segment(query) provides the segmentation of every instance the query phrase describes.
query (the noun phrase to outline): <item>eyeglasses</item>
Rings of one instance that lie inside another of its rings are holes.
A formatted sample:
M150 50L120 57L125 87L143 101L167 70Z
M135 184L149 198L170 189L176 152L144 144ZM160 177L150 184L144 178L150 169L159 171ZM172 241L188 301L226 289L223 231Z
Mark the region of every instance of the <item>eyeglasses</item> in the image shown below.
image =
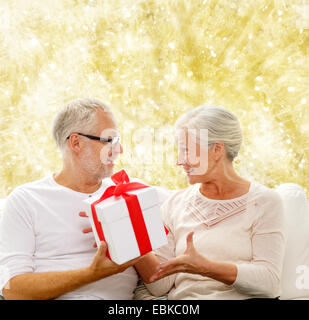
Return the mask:
M110 138L104 138L96 136L86 134L78 133L76 134L86 137L90 139L95 140L106 142L108 142L112 144L113 146L117 144L118 143L120 143L121 139L121 137L119 136L114 137ZM70 136L68 136L67 138L68 140Z

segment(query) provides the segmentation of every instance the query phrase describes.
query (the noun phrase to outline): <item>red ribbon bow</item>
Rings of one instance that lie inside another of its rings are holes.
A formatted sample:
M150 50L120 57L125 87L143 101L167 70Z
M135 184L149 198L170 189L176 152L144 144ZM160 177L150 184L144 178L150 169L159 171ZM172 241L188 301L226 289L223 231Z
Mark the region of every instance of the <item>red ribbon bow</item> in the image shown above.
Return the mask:
M125 200L136 239L139 248L140 256L153 250L152 248L141 208L140 207L137 195L128 193L128 192L145 188L149 187L149 186L136 182L130 182L127 174L124 169L111 176L112 181L117 185L108 187L103 194L98 200L91 204L91 210L94 223L97 233L99 237L100 241L106 241L103 232L102 227L98 219L96 214L95 205L103 201L104 200L113 196L117 197L122 196ZM110 255L107 249L106 255L110 260ZM169 231L165 228L166 235Z

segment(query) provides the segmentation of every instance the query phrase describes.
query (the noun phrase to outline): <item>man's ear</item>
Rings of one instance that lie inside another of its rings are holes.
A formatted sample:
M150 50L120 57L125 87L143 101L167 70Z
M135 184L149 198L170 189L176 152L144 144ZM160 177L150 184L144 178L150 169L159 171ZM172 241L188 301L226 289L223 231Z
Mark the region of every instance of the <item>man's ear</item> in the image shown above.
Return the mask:
M82 147L82 140L78 134L71 134L68 142L70 147L73 152L78 153L79 153Z

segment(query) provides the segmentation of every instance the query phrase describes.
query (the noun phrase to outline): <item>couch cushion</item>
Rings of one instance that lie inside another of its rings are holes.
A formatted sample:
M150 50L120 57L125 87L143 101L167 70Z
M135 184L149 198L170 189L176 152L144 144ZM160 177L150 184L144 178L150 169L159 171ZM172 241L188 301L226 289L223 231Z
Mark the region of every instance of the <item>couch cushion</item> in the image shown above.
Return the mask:
M287 237L285 257L284 258L283 269L281 281L281 294L280 299L309 299L309 204L305 192L299 185L291 183L283 184L276 188L283 200L285 208L287 229L286 230Z
M0 199L0 220L3 212L3 210L5 203L5 199Z
M136 300L167 300L167 295L162 296L158 297L151 295L146 286L143 282L142 280L139 280L138 284L134 292L134 296L133 299Z

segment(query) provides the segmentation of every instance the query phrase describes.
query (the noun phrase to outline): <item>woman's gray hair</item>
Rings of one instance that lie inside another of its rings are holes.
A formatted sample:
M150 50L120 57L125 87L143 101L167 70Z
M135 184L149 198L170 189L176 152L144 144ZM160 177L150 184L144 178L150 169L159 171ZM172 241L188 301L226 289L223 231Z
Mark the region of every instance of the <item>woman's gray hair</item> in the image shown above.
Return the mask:
M86 98L82 99L78 99L71 102L58 112L53 121L52 130L53 137L55 141L61 152L64 152L67 138L71 133L76 132L81 132L87 134L94 134L95 129L97 125L97 121L95 115L96 110L100 109L108 113L113 117L111 110L106 104L97 99L89 99Z
M201 132L203 135L203 129L208 130L208 144L212 144L215 142L220 142L224 143L227 157L232 161L237 157L242 143L242 132L239 120L234 114L222 107L216 106L210 106L202 105L191 110L179 118L176 123L176 129L194 129ZM201 145L203 141L203 137L201 135Z

